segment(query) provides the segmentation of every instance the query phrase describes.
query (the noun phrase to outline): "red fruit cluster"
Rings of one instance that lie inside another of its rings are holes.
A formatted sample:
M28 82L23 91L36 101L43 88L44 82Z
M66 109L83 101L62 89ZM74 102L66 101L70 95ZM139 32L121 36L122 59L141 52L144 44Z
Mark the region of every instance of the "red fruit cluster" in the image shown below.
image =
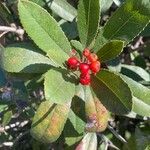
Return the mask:
M80 78L80 83L83 85L89 85L91 81L91 76L90 76L92 72L95 76L96 74L96 73L100 71L100 67L101 65L99 60L98 62L98 58L96 54L95 53L91 53L89 49L87 48L85 48L82 54L82 60L80 60L75 56L70 57L67 61L67 65L69 69L75 70L79 69L80 73L81 71Z

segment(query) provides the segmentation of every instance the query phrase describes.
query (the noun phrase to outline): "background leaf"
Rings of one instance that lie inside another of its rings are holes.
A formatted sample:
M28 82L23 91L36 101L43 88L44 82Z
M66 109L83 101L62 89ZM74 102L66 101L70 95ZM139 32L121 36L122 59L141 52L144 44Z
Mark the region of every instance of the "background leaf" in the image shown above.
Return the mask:
M77 10L65 0L53 0L50 4L49 2L50 9L56 14L62 18L68 21L72 22L77 15Z
M75 83L72 82L76 79L74 79L74 76L70 76L68 71L66 70L58 70L50 69L45 75L44 88L46 100L48 100L52 102L62 104L66 102L71 100L75 93Z
M147 88L133 80L132 79L127 77L128 76L121 75L121 76L123 79L129 86L131 90L134 97L133 98L133 103L132 110L136 113L143 116L150 116L150 98L149 100L150 96L150 89Z
M61 29L58 25L56 21L52 18L48 12L41 7L34 3L29 1L21 0L20 0L18 6L19 14L21 22L23 26L28 34L37 45L44 51L45 51L50 58L52 60L62 66L62 63L68 58L68 54L66 53L69 53L71 49L70 45L67 39Z
M137 66L128 65L124 64L121 64L121 73L131 78L136 81L142 81L140 80L150 81L150 74L145 70Z
M2 125L5 126L11 121L11 119L12 115L13 115L11 110L9 110L5 112L2 118Z
M43 72L48 70L51 66L56 66L55 62L52 61L48 58L43 55L40 54L33 51L31 50L33 49L27 49L19 47L8 47L4 49L2 55L2 61L1 59L2 66L6 71L10 72L31 73L43 73Z
M132 106L132 97L131 92L127 84L123 81L121 77L114 73L106 70L102 70L94 77L92 78L93 82L91 83L93 90L94 91L96 95L106 108L110 111L119 115L125 114L129 112L131 110Z
M81 42L82 43L84 47L88 47L94 39L97 33L100 16L100 9L99 0L94 0L96 1L90 0L81 0L79 1L78 12L78 27L79 35Z

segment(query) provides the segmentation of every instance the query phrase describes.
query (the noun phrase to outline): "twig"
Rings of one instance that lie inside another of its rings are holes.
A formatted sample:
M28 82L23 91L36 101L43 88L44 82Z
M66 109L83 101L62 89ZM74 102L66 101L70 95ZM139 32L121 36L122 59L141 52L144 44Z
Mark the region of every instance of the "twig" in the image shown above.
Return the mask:
M4 127L0 127L0 133L6 132L7 130L18 127L21 128L22 128L30 122L27 120L26 120L22 122L17 122Z
M127 143L127 141L120 135L113 129L113 126L112 128L109 124L108 127L108 129L121 141L125 143Z
M7 31L3 32L1 35L0 33L0 38L9 32Z
M11 32L15 33L19 35L23 35L24 34L24 30L20 28L17 29L16 27L0 26L0 31L4 32L0 35L2 36L7 33L10 32Z
M106 145L105 150L109 149L107 148L110 147L111 147L117 150L121 150L113 144L105 135L98 133L96 134L101 137L101 138L105 144Z

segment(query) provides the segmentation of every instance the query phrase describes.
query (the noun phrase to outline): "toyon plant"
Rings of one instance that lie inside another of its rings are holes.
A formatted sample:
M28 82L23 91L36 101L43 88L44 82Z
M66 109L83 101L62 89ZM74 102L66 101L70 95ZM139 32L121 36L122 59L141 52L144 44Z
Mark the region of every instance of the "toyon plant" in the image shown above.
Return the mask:
M118 72L111 71L107 65L107 62L117 57L122 52L123 48L137 36L146 27L150 20L150 0L126 0L107 22L103 27L99 26L101 13L101 0L79 0L77 17L76 19L79 37L78 40L73 40L69 41L56 20L45 9L33 2L26 0L19 0L18 5L18 10L20 21L28 36L32 39L36 46L26 43L9 46L3 49L1 62L2 66L7 72L28 75L30 74L32 79L35 79L39 75L44 81L44 99L39 106L32 120L30 132L33 138L38 141L45 144L49 144L56 141L63 140L68 147L75 145L73 149L80 150L97 150L98 136L103 137L103 133L109 125L112 115L119 115L129 117L136 115L146 117L150 116L150 90L132 79Z

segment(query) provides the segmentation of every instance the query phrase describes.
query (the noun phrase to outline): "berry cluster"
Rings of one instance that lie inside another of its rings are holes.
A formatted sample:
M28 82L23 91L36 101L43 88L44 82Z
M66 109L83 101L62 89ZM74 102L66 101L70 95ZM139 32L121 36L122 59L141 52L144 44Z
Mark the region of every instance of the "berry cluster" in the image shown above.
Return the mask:
M98 58L96 54L95 53L91 53L89 49L87 48L85 49L84 50L82 54L82 60L80 60L75 56L71 56L67 61L67 65L69 69L75 70L79 70L81 74L80 75L80 80L79 82L83 85L89 85L91 81L91 76L90 76L92 72L95 76L96 73L100 71L100 67L101 65L99 60L98 62Z

